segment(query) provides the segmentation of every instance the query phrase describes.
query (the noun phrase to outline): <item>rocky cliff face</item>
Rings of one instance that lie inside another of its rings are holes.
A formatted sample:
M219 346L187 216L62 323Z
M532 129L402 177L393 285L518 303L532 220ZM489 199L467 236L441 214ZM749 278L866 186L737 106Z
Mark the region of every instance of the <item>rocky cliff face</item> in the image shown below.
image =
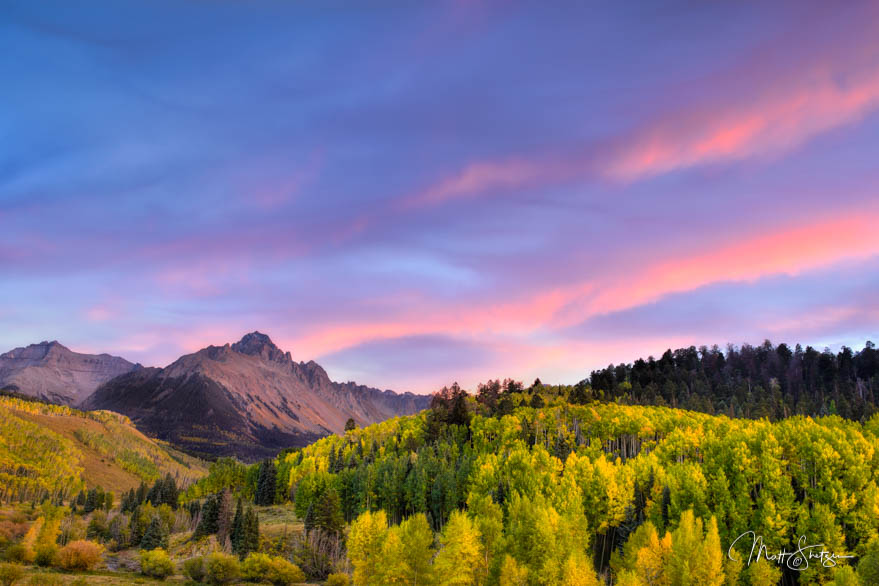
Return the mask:
M130 372L139 367L124 359L106 354L94 355L73 352L56 341L44 342L14 349L0 356L0 388L59 404L76 405L88 396L101 384L119 375Z
M191 451L214 455L234 455L248 460L272 454L284 447L301 446L329 433L341 433L349 417L361 426L399 415L414 413L428 406L429 397L383 391L351 383L342 384L331 381L324 369L314 362L295 362L289 353L281 350L264 334L253 332L234 344L207 347L195 353L183 356L165 368L147 368L127 373L102 385L84 404L86 408L118 411L131 417L143 430Z

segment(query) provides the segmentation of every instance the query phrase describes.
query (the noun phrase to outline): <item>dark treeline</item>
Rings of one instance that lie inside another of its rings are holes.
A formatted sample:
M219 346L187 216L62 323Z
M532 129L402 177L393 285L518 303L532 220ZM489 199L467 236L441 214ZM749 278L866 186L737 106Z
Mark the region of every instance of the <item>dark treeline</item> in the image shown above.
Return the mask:
M774 346L767 340L760 346L745 345L740 348L729 345L724 353L717 346L668 350L659 358L640 359L631 364L612 365L592 372L590 378L574 386L571 398L585 403L593 399L617 401L624 403L678 407L712 414L721 413L734 417L779 419L793 415L837 415L854 420L864 420L876 412L879 395L879 352L870 341L858 353L845 346L837 354L827 350L820 352L810 346L790 348L786 343Z

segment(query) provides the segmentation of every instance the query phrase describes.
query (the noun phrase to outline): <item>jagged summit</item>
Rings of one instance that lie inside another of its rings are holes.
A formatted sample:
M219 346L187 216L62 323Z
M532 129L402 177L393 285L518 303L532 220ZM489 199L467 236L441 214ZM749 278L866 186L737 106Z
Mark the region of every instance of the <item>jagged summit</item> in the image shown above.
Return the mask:
M268 360L292 360L290 353L283 351L274 344L269 336L258 331L254 331L243 336L240 341L231 345L231 349L239 353L254 356L260 356Z

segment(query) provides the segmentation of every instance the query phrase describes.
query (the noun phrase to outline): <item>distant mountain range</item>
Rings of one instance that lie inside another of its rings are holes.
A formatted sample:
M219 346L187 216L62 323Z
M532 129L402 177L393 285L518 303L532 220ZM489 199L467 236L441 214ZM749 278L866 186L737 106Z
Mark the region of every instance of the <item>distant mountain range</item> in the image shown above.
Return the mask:
M272 455L282 448L303 446L325 435L342 432L349 417L361 426L426 409L431 399L427 396L384 391L352 383L333 383L323 368L315 362L296 362L261 332L251 332L232 345L212 346L181 357L165 368L148 368L108 354L95 355L75 353L57 342L41 342L0 355L0 389L46 401L91 410L103 409L128 415L139 429L188 451L205 456L235 456L250 460Z
M351 383L332 382L324 369L315 362L296 362L261 332L252 332L233 344L211 346L181 357L165 368L146 368L106 354L98 356L74 353L57 342L46 342L14 350L0 357L0 388L44 400L94 410L109 410L128 415L140 430L188 451L205 456L233 455L248 460L269 456L284 448L303 446L325 435L342 432L349 417L361 426L426 409L431 398L410 393L399 394Z
M124 359L106 354L94 355L74 352L56 341L44 342L14 349L0 356L0 388L54 403L72 406L78 404L88 397L99 385L119 375L133 371L140 367Z

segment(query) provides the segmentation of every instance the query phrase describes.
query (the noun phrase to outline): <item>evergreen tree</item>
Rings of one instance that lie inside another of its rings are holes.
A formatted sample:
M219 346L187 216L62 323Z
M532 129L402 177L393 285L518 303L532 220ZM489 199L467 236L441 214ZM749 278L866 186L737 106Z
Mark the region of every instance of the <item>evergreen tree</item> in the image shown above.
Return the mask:
M328 470L332 472L336 471L337 459L337 453L335 443L331 449L328 460Z
M163 528L160 519L154 515L140 541L140 548L146 550L152 550L158 548L168 548L168 537Z
M244 537L244 520L245 522L242 500L239 496L237 500L235 515L232 523L231 538L232 551L238 554L243 559L244 555L242 553L242 545Z
M334 488L326 488L319 498L313 512L312 527L318 528L328 533L338 536L344 531L345 522L342 513L338 494Z
M139 486L135 495L135 501L136 505L141 505L146 501L146 497L148 490L146 484L142 481Z
M194 500L189 503L188 508L189 515L192 522L195 522L198 518L201 512L201 506L198 500Z
M203 536L217 533L218 529L218 519L220 500L219 495L212 495L206 499L204 504L201 508L201 518L195 532L195 536Z
M661 499L661 515L663 526L663 530L668 527L669 521L669 508L671 504L670 491L669 486L664 486L663 489Z
M248 507L244 516L243 529L243 535L240 547L240 555L244 556L259 549L259 521L257 512L252 507Z
M313 501L308 506L304 520L304 527L306 534L310 533L313 529L315 525L315 506Z
M179 492L174 478L168 472L164 478L156 483L161 483L159 489L159 496L161 503L169 505L172 509L176 510L178 506L178 498Z
M91 488L93 489L89 490L83 507L83 512L87 514L95 510L98 506L98 494L96 488Z
M157 507L163 503L162 494L163 479L159 477L154 483L146 495L146 501Z
M273 460L264 460L260 465L254 501L256 505L269 506L274 504L276 489L276 477L277 471Z
M347 432L350 431L354 430L357 428L356 423L353 418L349 418L346 422L344 430Z

